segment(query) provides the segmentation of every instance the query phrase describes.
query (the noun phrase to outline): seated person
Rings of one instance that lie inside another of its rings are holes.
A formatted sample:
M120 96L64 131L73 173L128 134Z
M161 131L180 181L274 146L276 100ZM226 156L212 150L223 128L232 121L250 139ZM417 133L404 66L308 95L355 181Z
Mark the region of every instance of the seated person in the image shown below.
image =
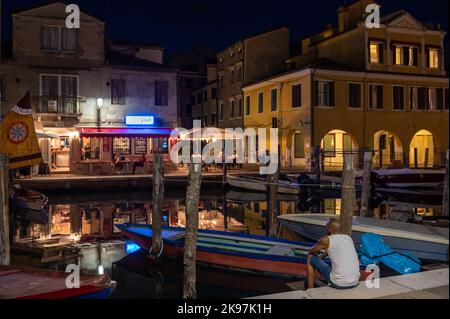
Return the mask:
M114 171L117 171L120 175L122 172L123 168L123 164L122 160L120 156L116 156L116 154L113 154L112 163Z
M340 221L335 218L331 218L327 225L327 230L328 236L323 237L317 244L308 251L307 274L307 289L314 288L315 269L324 277L328 284L337 289L348 289L356 287L359 282L360 276L359 259L352 238L348 235L342 233L342 226ZM328 255L331 261L331 267L322 259ZM318 254L324 251L320 258Z
M143 155L139 158L139 160L134 162L133 169L133 174L135 174L136 168L139 167L144 167L145 161L146 163L146 158L145 154L141 154Z

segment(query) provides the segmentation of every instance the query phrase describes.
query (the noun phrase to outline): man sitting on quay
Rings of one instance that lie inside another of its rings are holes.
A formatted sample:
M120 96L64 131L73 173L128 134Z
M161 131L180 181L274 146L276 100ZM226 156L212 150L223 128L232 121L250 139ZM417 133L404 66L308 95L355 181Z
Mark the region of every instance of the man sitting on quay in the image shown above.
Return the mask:
M145 154L141 154L143 155L139 158L139 160L134 162L133 169L133 174L135 174L136 168L139 167L144 167L146 161L146 157Z
M354 288L358 285L360 277L359 260L352 238L348 235L342 233L342 226L340 221L335 218L331 218L327 225L327 231L328 235L320 239L318 243L308 251L307 276L307 290L314 287L315 270L317 270L331 287L338 289L349 289ZM331 262L331 266L324 261L325 256L329 256Z

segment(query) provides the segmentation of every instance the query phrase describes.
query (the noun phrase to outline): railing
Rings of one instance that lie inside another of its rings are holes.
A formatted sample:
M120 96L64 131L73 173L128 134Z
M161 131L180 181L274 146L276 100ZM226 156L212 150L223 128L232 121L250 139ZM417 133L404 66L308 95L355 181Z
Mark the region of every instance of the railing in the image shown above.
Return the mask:
M80 114L79 100L81 100L77 97L61 97L41 96L39 98L38 109L38 113L44 113L67 114Z

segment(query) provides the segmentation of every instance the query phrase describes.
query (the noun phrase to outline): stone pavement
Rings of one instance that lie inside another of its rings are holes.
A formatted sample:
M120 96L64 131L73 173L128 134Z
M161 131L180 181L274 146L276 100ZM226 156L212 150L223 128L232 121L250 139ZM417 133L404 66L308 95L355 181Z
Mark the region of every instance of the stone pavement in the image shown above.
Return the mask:
M339 290L328 287L310 289L306 291L300 290L284 293L255 297L249 299L449 299L449 267L440 269L413 274L384 278L380 279L380 288L376 289L368 289L363 281L358 287L350 290Z

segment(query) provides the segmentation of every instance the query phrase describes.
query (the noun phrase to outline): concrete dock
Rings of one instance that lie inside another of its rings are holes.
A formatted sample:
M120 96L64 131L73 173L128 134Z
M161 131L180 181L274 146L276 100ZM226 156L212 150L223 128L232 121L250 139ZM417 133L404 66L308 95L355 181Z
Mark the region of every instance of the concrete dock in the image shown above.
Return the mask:
M301 290L277 294L255 297L249 299L449 299L449 267L445 268L407 275L383 278L380 279L380 287L371 289L366 287L365 282L361 282L359 286L353 289L347 290L339 290L329 287L325 287L310 289L305 291Z

